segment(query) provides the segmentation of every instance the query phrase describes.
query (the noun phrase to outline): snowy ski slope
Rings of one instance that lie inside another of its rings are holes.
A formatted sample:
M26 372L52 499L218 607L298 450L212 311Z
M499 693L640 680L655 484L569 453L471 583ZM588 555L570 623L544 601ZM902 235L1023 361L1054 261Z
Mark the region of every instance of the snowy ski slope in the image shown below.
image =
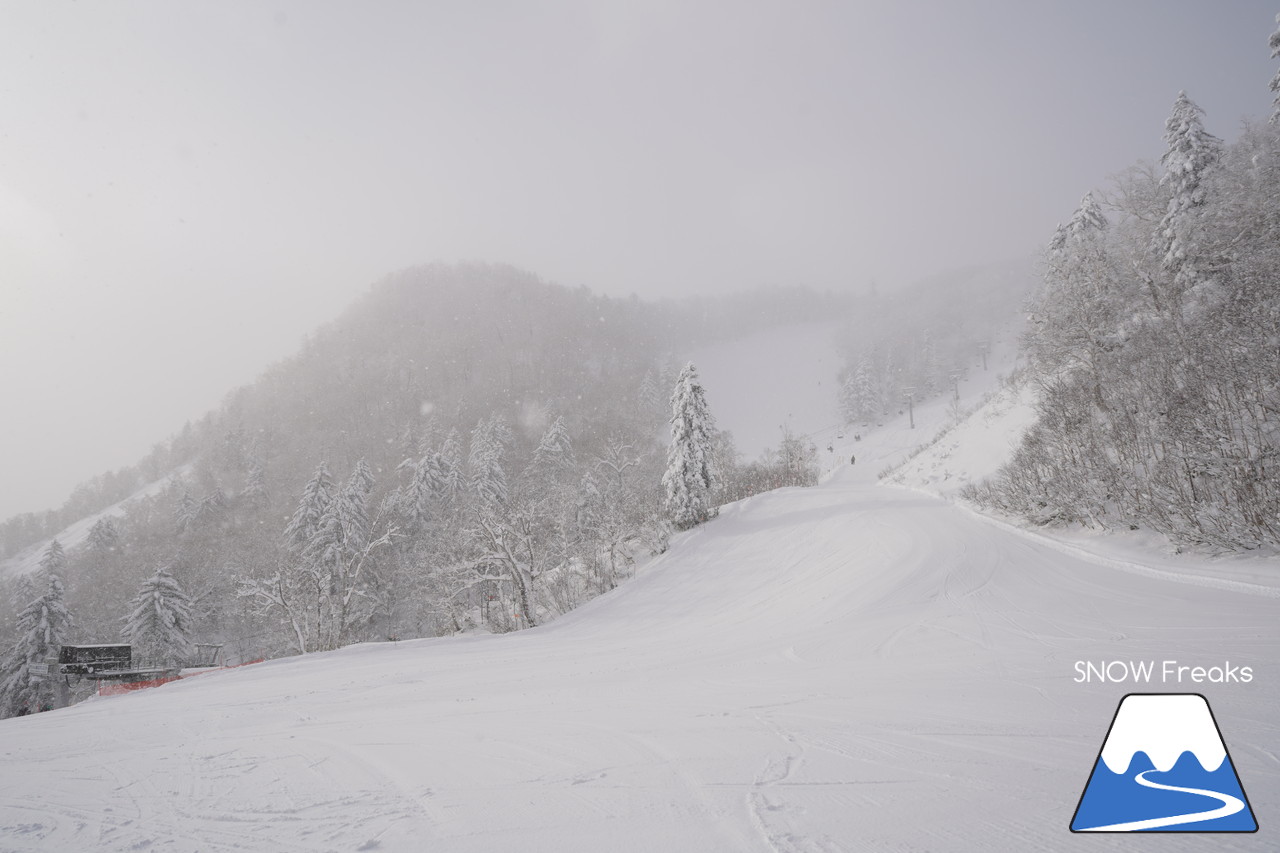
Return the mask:
M1280 659L1280 567L1274 559L1235 561L1226 575L1216 561L1179 559L1092 543L1102 556L987 519L929 494L875 483L878 471L930 439L948 419L946 400L917 407L915 431L899 416L857 442L831 434L833 470L819 487L763 494L726 508L718 520L683 535L627 585L542 628L519 633L367 645L211 674L164 687L0 724L0 851L170 850L175 851L690 851L872 851L1203 850L1273 850L1280 770L1275 661ZM1201 692L1209 697L1262 830L1252 835L1122 837L1070 835L1067 828L1120 696L1133 691ZM996 467L992 455L1009 446L1009 422L980 415L904 467L909 486L947 492L936 475L964 453L970 476ZM1164 661L1254 667L1248 684L1076 684L1075 661ZM995 378L994 369L961 386L964 400L975 400Z
M159 494L176 478L180 479L191 471L191 465L184 465L176 469L171 475L152 482L140 488L128 497L102 510L74 522L49 539L42 540L24 549L12 558L0 561L0 578L18 576L35 572L39 567L40 559L55 537L66 550L77 547L86 541L93 526L100 520L106 518L118 518L124 515L130 502Z
M1066 829L1119 697L1143 686L1073 682L1075 660L1146 659L1253 665L1253 683L1181 686L1208 695L1263 830L1256 835L1214 837L1213 850L1275 850L1275 804L1280 792L1275 662L1280 656L1280 625L1275 598L1158 579L1091 563L919 492L873 486L871 471L844 467L820 487L764 494L729 507L717 521L678 537L636 580L543 628L515 634L356 646L334 653L271 662L0 724L0 850L525 851L622 851L1059 850L1080 845ZM1142 838L1090 837L1091 849L1202 850L1203 836Z

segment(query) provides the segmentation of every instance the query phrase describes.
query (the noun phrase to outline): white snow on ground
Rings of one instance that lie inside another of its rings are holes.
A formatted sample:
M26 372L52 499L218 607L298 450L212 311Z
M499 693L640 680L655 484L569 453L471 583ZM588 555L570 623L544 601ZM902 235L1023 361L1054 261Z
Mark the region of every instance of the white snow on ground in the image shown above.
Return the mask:
M117 518L123 516L129 503L138 499L155 495L163 491L175 477L180 478L190 470L190 466L182 466L170 475L143 486L128 497L99 512L85 517L69 525L54 536L29 546L16 555L0 562L0 578L15 577L35 571L39 566L39 561L55 537L65 549L75 548L86 540L91 529L100 519L111 517Z
M1183 583L1101 565L917 491L876 486L875 466L840 466L820 487L769 492L727 507L718 519L683 535L623 587L542 628L519 633L360 646L205 675L176 684L0 724L0 850L344 851L740 851L1037 851L1077 847L1068 824L1121 695L1135 691L1201 692L1208 696L1263 831L1213 837L1214 850L1274 850L1270 815L1280 794L1280 684L1272 665L1280 656L1280 627L1274 597ZM1254 666L1251 684L1076 684L1074 662L1115 659ZM1202 850L1206 841L1195 834L1151 838L1089 837L1092 850ZM870 457L891 460L906 431L888 428L857 443Z
M1015 387L999 387L989 393L985 401L966 417L946 424L925 450L905 463L885 480L890 484L906 486L946 497L953 496L966 485L979 482L994 474L1015 449L1023 433L1035 420L1034 395L1029 383Z
M994 475L1016 447L1024 431L1035 421L1035 392L1029 382L1013 387L991 382L984 403L958 422L951 417L950 407L941 411L939 400L925 406L916 424L927 423L933 434L917 453L884 477L884 484L903 486L958 502L960 488ZM1021 520L983 514L978 519L1020 535L1037 537L1047 546L1122 570L1160 578L1180 579L1189 584L1243 590L1271 596L1280 563L1274 550L1212 556L1195 553L1178 553L1165 537L1150 531L1034 527ZM1006 351L993 361L1003 370L1013 368L1013 353ZM892 439L892 433L873 437L873 444ZM983 377L976 377L980 394Z
M347 851L753 851L1038 851L1078 846L1067 827L1120 697L1129 692L1200 692L1208 697L1262 829L1258 834L1213 836L1214 850L1274 850L1273 806L1280 797L1280 686L1272 665L1280 656L1280 560L1259 560L1228 575L1214 561L1140 554L1091 556L1069 541L1050 540L920 491L877 485L877 473L934 436L950 417L946 399L918 406L914 431L903 414L856 440L832 436L831 471L818 488L773 491L725 508L720 518L683 535L623 587L542 628L515 634L373 644L224 671L151 690L0 723L0 850ZM1253 666L1252 683L1076 683L1075 661L1162 661L1201 666ZM1000 441L957 433L915 457L911 485L922 489L995 469ZM1193 835L1088 838L1092 850L1202 850L1206 839ZM993 384L995 367L960 386L967 406ZM951 478L933 476L938 462L956 466Z

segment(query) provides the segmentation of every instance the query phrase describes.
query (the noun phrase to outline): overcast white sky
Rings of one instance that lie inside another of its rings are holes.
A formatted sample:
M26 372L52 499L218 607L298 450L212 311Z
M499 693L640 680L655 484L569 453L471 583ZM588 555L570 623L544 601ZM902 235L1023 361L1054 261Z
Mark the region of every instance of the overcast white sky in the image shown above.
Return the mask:
M1032 253L1086 191L1137 159L1159 157L1164 119L1180 87L1207 110L1210 130L1233 139L1241 119L1270 113L1268 39L1277 9L1260 2L1074 0L1068 2L676 2L584 3L58 2L0 3L0 517L57 505L81 479L127 464L255 375L390 270L432 260L484 259L515 263L551 280L615 294L665 295L797 282L832 288L896 285L950 267Z

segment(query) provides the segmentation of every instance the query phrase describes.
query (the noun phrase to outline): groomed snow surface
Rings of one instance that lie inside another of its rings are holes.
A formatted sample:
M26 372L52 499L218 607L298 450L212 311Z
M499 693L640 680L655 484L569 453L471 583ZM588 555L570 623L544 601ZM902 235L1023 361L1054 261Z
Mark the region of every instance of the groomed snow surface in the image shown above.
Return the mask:
M876 474L934 436L951 417L946 399L916 407L914 431L903 414L865 432L832 429L814 437L831 472L817 488L779 490L729 506L717 520L679 537L632 582L545 627L519 633L369 645L229 670L150 690L0 723L0 851L521 851L527 853L806 851L1275 850L1275 803L1280 797L1280 697L1273 665L1280 657L1277 560L1214 561L1159 555L1127 538L1099 537L1075 544L1044 538L945 502L955 483L993 472L1016 438L1026 403L998 398L900 469L903 487L877 487ZM1252 835L1072 836L1067 828L1121 697L1128 692L1203 692L1210 701L1262 830ZM1254 667L1249 684L1076 683L1075 661L1164 661ZM776 424L750 423L752 384L730 379L707 387L710 404L742 415L722 420L741 435L776 433ZM806 397L785 408L800 429L822 422L826 411ZM993 368L960 384L966 407L994 388Z
M1213 850L1270 850L1280 777L1277 686L1271 664L1280 658L1280 623L1273 598L1116 571L991 525L930 495L873 485L874 472L849 466L818 487L763 494L727 508L718 520L682 535L632 582L547 626L522 633L368 645L206 675L160 688L0 723L0 850L405 851L874 851L1055 850L1084 845L1067 828L1120 696L1153 687L1073 682L1075 660L1146 659L1253 665L1253 683L1155 688L1208 695L1262 828L1256 835L1213 836ZM1090 849L1203 850L1206 838L1193 836L1087 837Z

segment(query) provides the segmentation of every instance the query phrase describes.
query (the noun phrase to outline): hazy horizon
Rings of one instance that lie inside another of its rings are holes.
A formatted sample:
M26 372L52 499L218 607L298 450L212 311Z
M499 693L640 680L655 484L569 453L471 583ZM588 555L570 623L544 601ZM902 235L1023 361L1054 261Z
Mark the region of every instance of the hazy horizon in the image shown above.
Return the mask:
M0 517L57 506L79 481L127 464L253 378L389 272L420 263L478 260L513 264L550 281L619 296L663 297L792 284L839 290L890 289L946 270L1033 254L1084 194L1137 160L1158 158L1166 113L1182 88L1206 110L1209 130L1227 139L1270 110L1268 47L1276 10L1259 3L1084 3L1061 8L988 1L967 6L699 4L646 4L643 9L567 3L448 9L407 4L48 4L0 6L0 85L11 108L0 138L0 389L7 415L0 423Z

